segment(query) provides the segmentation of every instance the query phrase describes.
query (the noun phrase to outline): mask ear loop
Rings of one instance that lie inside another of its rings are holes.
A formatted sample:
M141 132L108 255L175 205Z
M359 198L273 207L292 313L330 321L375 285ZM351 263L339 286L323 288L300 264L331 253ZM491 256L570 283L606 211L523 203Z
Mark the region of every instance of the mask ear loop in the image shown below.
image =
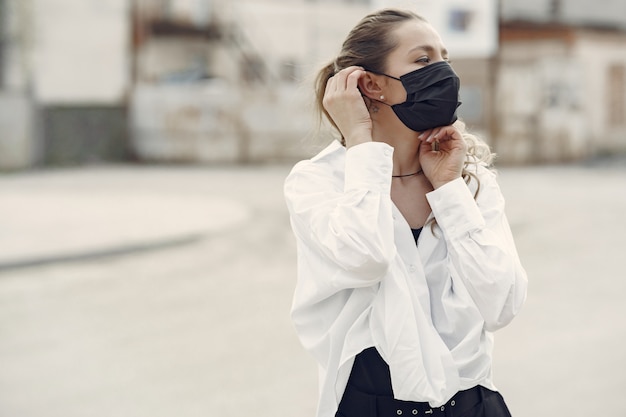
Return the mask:
M378 75L384 76L401 82L401 79L381 72L370 70L366 68L364 68L365 71ZM391 107L391 105L383 101L385 99L384 95L380 95L380 99L369 98L372 100L388 106Z
M365 71L373 73L373 74L385 76L389 78L391 78L398 81L401 81L401 79L387 74L382 72L375 71L365 68L364 69Z

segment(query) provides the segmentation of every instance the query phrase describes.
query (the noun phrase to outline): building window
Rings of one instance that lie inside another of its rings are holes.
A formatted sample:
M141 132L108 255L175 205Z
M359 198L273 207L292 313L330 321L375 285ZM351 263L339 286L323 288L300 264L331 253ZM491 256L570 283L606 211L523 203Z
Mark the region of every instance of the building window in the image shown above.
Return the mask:
M472 24L473 18L473 12L469 10L459 9L453 9L449 11L448 18L448 26L451 32L464 33L470 32L470 28Z
M244 57L241 62L241 76L243 81L251 84L264 82L266 78L266 74L265 67L264 63L262 59L256 56L251 56L249 55Z
M619 64L613 64L608 69L607 101L608 107L608 125L614 127L622 126L626 125L626 66Z

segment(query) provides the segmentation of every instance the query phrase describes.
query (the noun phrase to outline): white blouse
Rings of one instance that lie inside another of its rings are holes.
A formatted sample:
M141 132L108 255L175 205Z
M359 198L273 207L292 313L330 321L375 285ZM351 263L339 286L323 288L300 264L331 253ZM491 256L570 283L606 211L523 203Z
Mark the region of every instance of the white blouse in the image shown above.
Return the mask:
M389 366L394 397L401 400L429 402L434 408L445 403L458 391L480 385L495 390L491 377L493 331L508 324L519 311L526 297L527 279L519 260L504 209L504 201L492 171L478 164L475 173L480 180L479 194L474 199L477 183L473 179L469 185L459 178L426 195L437 224L432 233L429 225L424 228L416 246L410 227L390 198L393 147L379 142L360 144L347 150L336 140L315 157L298 163L287 177L284 190L298 252L298 278L292 306L292 319L301 342L319 362L320 393L317 417L333 417L346 386L355 356L367 347L375 346Z

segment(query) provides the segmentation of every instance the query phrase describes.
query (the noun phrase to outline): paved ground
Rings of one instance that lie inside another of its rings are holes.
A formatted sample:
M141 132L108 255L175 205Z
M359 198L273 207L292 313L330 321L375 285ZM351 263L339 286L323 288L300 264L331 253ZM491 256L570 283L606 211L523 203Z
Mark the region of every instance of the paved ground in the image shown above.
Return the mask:
M0 177L0 416L5 417L177 417L210 416L302 417L314 414L316 387L315 366L294 337L288 315L294 282L295 253L280 189L288 166L251 168L107 167L12 174ZM518 247L531 281L529 299L520 317L497 335L495 377L515 416L625 416L626 362L626 283L624 255L626 248L626 164L501 169L501 181Z

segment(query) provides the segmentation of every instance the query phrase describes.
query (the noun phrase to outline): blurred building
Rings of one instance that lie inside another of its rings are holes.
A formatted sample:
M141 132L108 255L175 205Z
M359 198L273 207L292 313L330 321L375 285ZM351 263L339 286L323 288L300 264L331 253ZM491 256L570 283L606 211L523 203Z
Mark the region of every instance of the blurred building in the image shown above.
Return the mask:
M0 66L0 169L15 169L48 164L69 164L102 160L119 160L127 157L127 117L126 104L129 91L129 26L126 0L108 0L104 2L91 0L0 0L1 31Z
M205 163L292 160L310 155L316 123L312 109L312 82L316 69L336 55L348 31L367 11L386 6L410 7L428 18L437 27L452 53L453 63L462 80L460 115L472 129L485 137L504 162L521 163L572 160L609 152L626 152L626 4L620 0L596 0L591 6L586 0L447 0L83 0L0 0L0 169L16 169L45 164L63 164L105 160L128 160Z
M310 90L304 92L301 81L308 78L322 58L329 59L353 24L370 9L367 1L296 0L182 1L136 0L133 11L134 33L134 80L131 101L131 132L134 151L142 160L243 162L292 159L309 155L311 148L304 143L314 126Z
M601 154L626 152L626 3L620 0L598 0L591 2L580 0L527 0L502 2L499 52L494 58L496 68L494 121L490 129L494 144L504 160L514 162L535 162L572 160Z
M507 1L500 4L501 21L497 20L498 5L495 0L458 1L402 0L250 0L226 1L138 0L135 4L135 79L132 98L132 142L142 160L251 161L305 157L311 153L307 135L315 128L311 110L312 78L317 67L335 56L346 34L359 18L372 9L389 6L408 7L426 16L438 28L453 56L454 65L462 80L460 116L492 145L502 162L521 163L572 160L607 152L626 151L624 70L626 57L626 23L616 18L625 7L614 1L604 7L604 13L580 13L577 0L537 2Z
M626 31L616 28L558 23L539 23L523 21L509 21L501 25L501 48L497 58L498 71L494 131L497 148L508 162L535 162L573 160L596 155L626 151Z

